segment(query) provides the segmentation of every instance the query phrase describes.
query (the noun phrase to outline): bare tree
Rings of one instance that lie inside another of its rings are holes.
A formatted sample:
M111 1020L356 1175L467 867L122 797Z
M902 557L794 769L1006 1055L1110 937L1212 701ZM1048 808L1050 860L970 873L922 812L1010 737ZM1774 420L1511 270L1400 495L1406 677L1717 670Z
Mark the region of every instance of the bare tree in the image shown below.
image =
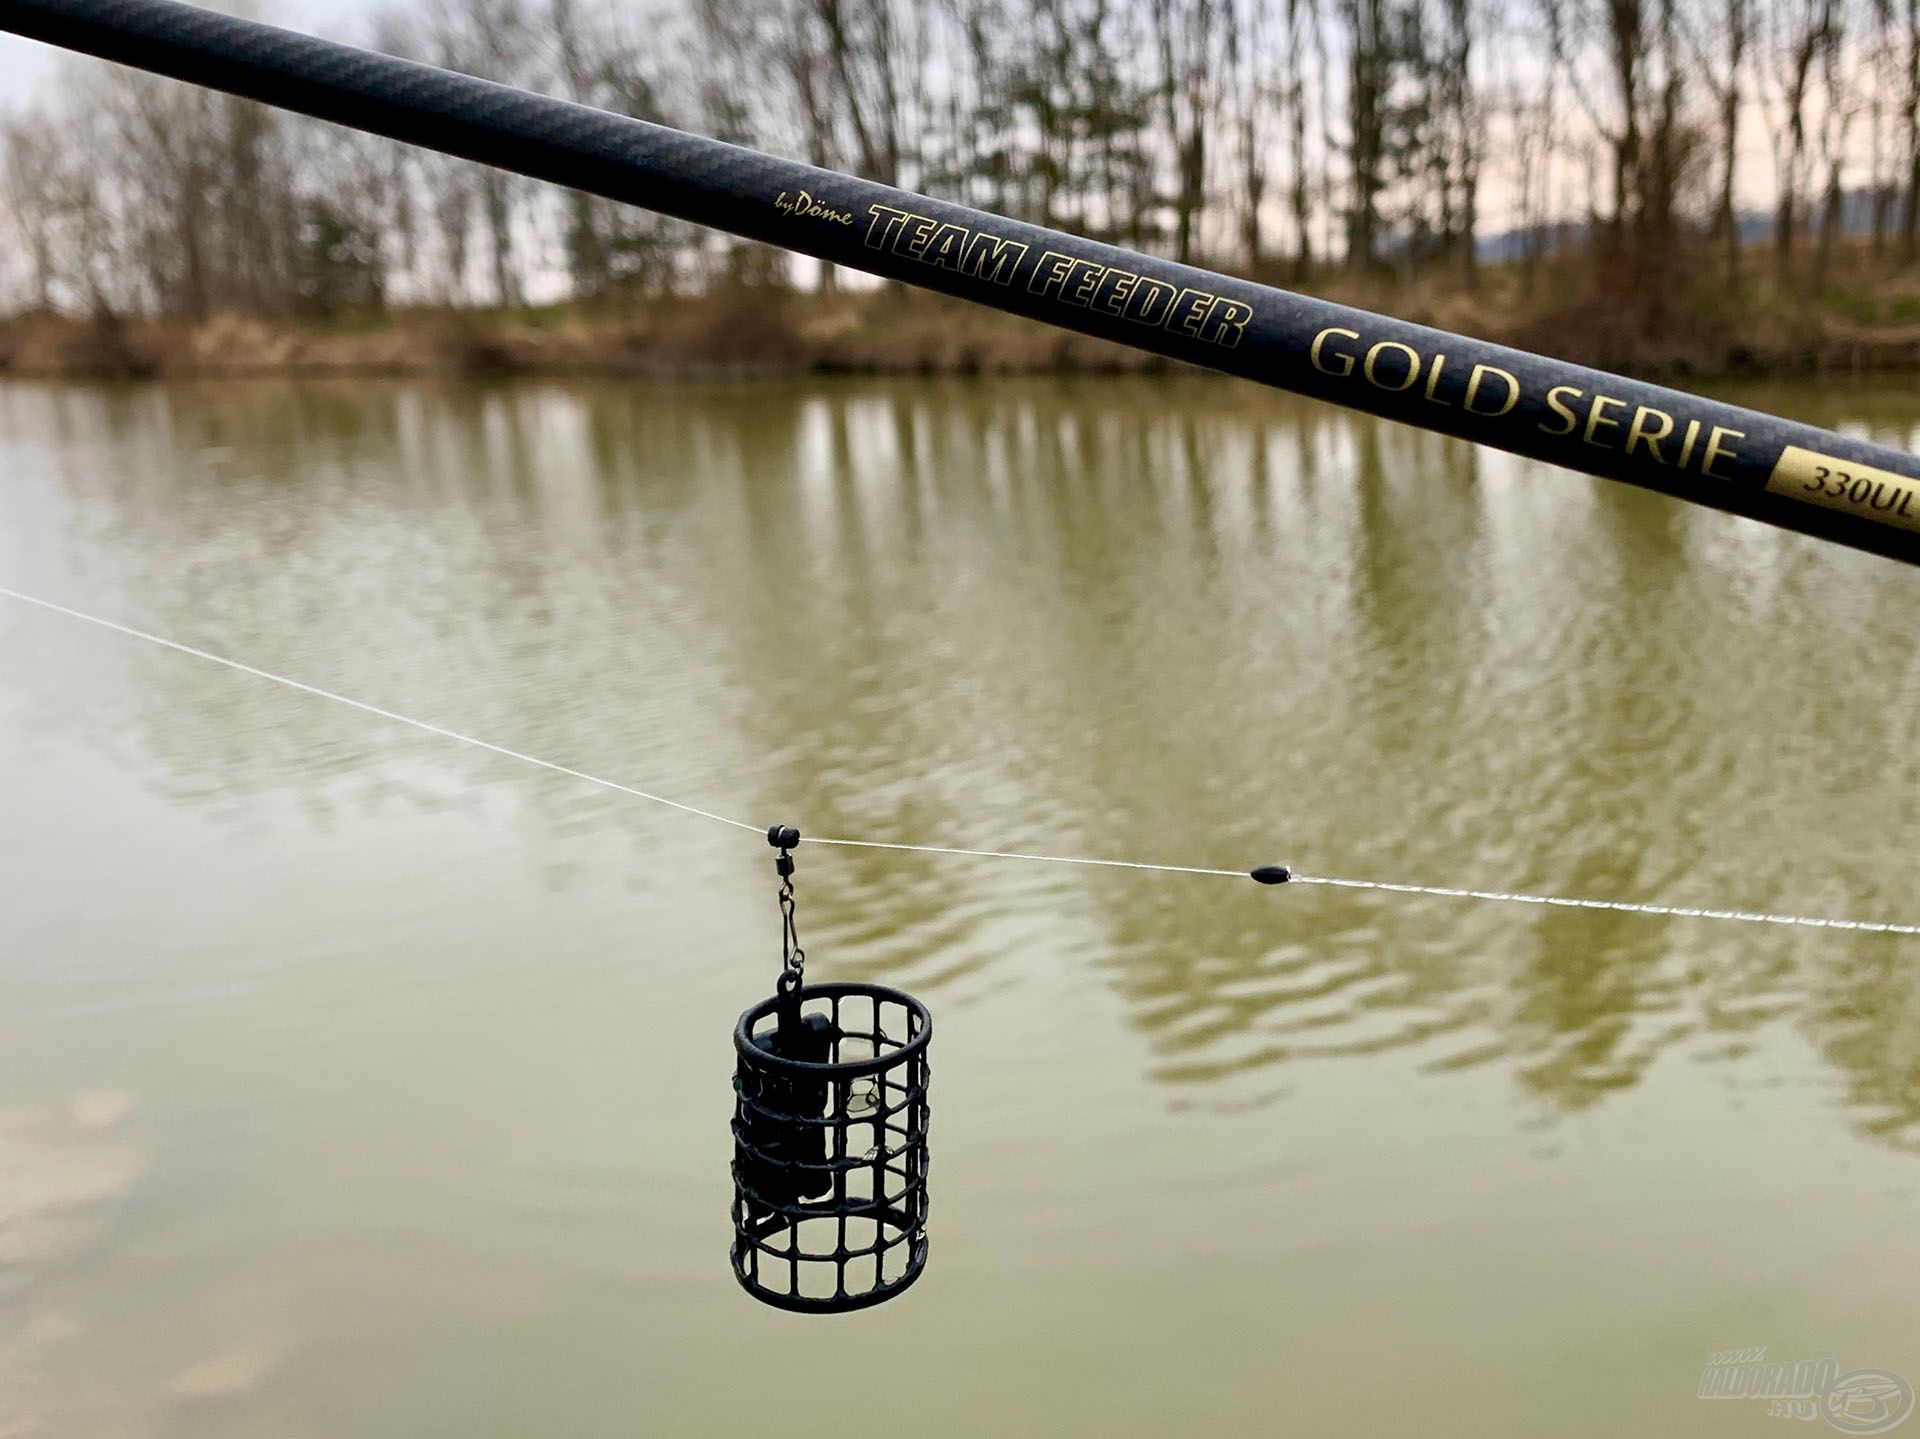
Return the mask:
M1311 270L1314 251L1311 230L1314 208L1312 159L1308 147L1309 111L1306 88L1309 35L1320 34L1319 0L1284 0L1283 80L1278 90L1292 166L1289 206L1294 232L1295 253L1293 269L1296 280L1303 280Z
M1380 199L1385 183L1386 101L1391 78L1392 46L1386 0L1340 0L1340 15L1346 21L1348 50L1347 150L1350 190L1346 219L1346 255L1349 266L1359 268L1372 265L1379 254Z
M1900 104L1907 171L1901 225L1903 261L1911 265L1920 255L1920 0L1905 0L1905 82Z
M1225 34L1229 18L1224 0L1150 0L1153 33L1160 64L1159 80L1162 115L1171 162L1174 257L1185 263L1194 258L1200 218L1207 197L1208 136L1220 112L1220 77L1225 69Z
M1843 183L1849 135L1861 109L1843 65L1844 8L1841 0L1835 0L1830 21L1830 33L1821 53L1822 101L1819 130L1819 162L1825 177L1814 277L1816 286L1824 288L1830 276L1833 257L1844 220L1845 193Z
M1232 105L1240 175L1236 201L1242 256L1250 270L1258 270L1264 258L1263 213L1269 182L1269 158L1272 151L1265 132L1269 111L1265 48L1267 7L1263 0L1253 0L1232 15L1226 29L1226 64L1233 88Z
M1731 292L1739 287L1741 272L1741 241L1738 210L1738 162L1742 118L1748 102L1747 70L1753 34L1753 0L1720 0L1719 10L1702 10L1691 37L1697 71L1702 75L1711 96L1716 117L1720 163L1711 231L1721 248L1725 287Z
M1837 0L1773 0L1766 13L1771 44L1770 69L1776 78L1778 92L1766 109L1776 182L1774 239L1777 271L1783 284L1792 281L1795 241L1801 225L1809 162L1808 105L1819 62L1833 37Z
M36 310L50 310L54 303L55 261L61 206L58 151L49 119L43 112L28 110L0 125L0 154L7 218L21 237L26 260L30 302Z
M912 80L906 31L912 12L880 0L808 0L822 32L824 59L837 84L838 96L853 138L856 160L864 176L888 184L900 184L904 145L905 101Z

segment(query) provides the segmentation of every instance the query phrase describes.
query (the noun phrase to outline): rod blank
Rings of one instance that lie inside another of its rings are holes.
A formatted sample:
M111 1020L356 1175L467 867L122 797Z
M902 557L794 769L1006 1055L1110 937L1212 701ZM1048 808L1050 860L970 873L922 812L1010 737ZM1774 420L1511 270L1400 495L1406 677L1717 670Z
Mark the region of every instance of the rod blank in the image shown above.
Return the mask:
M1920 564L1920 458L1741 407L1206 271L564 101L167 0L0 0L0 29L627 203L1119 343L1886 556Z

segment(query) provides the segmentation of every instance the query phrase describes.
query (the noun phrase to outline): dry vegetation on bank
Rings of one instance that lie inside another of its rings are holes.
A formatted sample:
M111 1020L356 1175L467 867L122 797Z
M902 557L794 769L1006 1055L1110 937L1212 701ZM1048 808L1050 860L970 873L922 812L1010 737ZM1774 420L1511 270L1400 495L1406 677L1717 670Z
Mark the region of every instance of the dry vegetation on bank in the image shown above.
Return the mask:
M814 294L764 286L682 296L576 303L508 312L410 309L333 321L226 313L196 322L167 318L79 318L37 312L0 320L0 376L74 378L138 378L314 374L628 374L667 378L809 372L985 374L1140 371L1166 363L1152 356L947 299L893 288ZM1609 285L1586 265L1525 275L1518 266L1482 268L1473 290L1434 271L1409 280L1335 273L1307 289L1332 299L1590 364L1644 374L1705 376L1809 371L1920 369L1920 272L1875 263L1863 249L1834 266L1835 281L1818 293L1787 293L1755 274L1734 294L1721 284L1686 286Z

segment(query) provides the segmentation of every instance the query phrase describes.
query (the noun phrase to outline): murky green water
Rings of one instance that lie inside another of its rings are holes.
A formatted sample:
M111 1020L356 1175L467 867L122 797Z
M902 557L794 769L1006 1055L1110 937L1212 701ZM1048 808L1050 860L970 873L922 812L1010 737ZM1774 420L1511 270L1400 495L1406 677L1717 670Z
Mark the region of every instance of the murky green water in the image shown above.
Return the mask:
M815 974L898 982L935 1009L932 1263L912 1295L869 1314L815 1322L757 1308L727 1272L730 1023L774 978L778 919L764 842L9 602L0 603L0 1436L1273 1434L1768 1434L1765 1404L1694 1398L1709 1350L1920 1371L1920 941L802 846L799 917ZM1087 854L1884 918L1920 920L1920 575L1880 561L1223 382L464 388L395 383L0 389L0 582L694 805L876 839ZM1911 444L1920 397L1840 391L1759 398Z

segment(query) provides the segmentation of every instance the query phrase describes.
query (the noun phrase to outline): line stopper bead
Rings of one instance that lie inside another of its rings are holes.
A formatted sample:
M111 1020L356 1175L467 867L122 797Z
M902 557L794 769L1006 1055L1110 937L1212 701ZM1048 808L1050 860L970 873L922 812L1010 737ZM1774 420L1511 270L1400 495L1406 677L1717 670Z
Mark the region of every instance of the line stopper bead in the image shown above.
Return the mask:
M1262 885L1278 885L1286 883L1292 878L1292 872L1288 866L1280 864L1257 867L1250 872L1251 878Z

